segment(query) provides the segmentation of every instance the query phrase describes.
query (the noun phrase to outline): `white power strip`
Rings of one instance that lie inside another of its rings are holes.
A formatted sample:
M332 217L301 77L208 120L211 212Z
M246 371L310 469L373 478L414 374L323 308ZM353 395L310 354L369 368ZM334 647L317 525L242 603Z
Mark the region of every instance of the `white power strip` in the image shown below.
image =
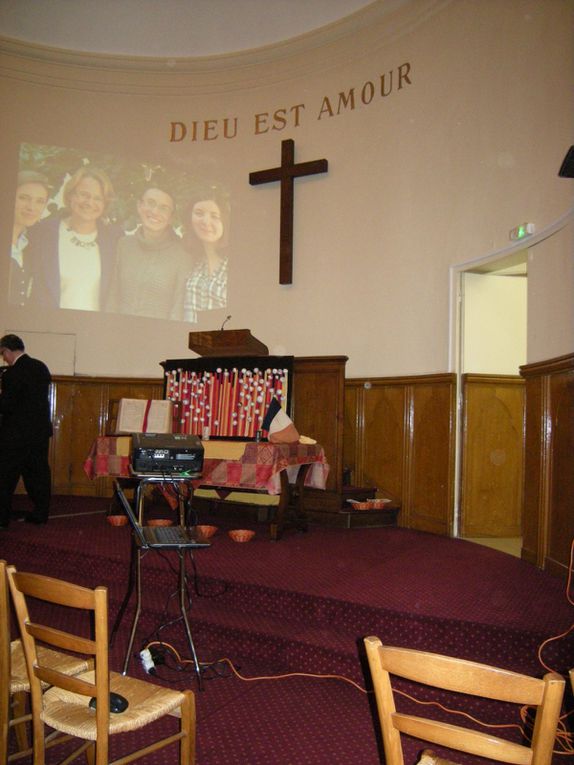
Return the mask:
M155 664L150 651L148 647L140 652L140 657L144 671L148 674L154 674L155 670Z

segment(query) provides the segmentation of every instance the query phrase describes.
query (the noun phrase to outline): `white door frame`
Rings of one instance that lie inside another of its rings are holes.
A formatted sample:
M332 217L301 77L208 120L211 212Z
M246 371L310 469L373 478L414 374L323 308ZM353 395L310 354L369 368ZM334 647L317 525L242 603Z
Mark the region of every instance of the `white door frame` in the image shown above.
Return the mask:
M571 208L565 214L548 226L531 236L511 243L484 256L450 266L449 272L449 302L450 306L449 323L449 346L448 371L456 373L455 458L453 525L452 533L455 538L460 536L460 519L461 447L461 436L462 420L461 416L462 400L461 382L462 368L462 330L463 308L462 279L463 273L510 258L521 251L528 250L564 228L568 223L573 213Z

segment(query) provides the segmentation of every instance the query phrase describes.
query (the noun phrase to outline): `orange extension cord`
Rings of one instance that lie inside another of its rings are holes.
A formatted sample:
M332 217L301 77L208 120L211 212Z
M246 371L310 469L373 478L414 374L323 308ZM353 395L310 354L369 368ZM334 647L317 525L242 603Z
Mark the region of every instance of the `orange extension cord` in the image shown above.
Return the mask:
M283 680L294 677L305 677L319 679L332 679L344 681L363 693L368 694L367 690L349 678L334 674L319 674L296 672L270 676L263 676L245 677L238 672L230 659L225 657L217 661L200 664L205 667L224 663L228 665L234 675L240 680L246 682ZM395 690L395 692L418 704L428 706L435 706L447 713L464 717L486 728L494 729L513 728L518 729L524 738L528 738L524 727L528 720L529 708L525 706L521 708L520 715L523 725L517 723L501 724L490 724L480 720L465 712L451 709L435 701L422 701L404 692ZM557 729L556 742L561 748L553 753L558 755L574 755L574 735L567 730L566 720L572 712L560 717ZM549 672L556 671L546 665L542 658L542 651L550 643L566 636L574 629L574 623L561 634L546 639L538 648L537 657L544 669ZM570 592L574 565L574 538L571 544L569 569L566 587L566 598L570 604L574 606L574 600ZM162 641L152 641L144 647L160 646L169 649L174 655L181 666L195 663L190 659L183 659L174 646Z

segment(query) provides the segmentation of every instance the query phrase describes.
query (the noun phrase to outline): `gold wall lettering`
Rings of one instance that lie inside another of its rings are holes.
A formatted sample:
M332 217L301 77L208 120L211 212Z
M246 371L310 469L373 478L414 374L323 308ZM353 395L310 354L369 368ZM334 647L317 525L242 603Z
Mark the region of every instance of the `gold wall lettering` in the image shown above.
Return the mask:
M178 121L170 122L170 142L180 142L185 140L192 141L203 141L216 140L221 137L228 139L237 137L238 123L238 117L226 118L220 119L211 119L200 121L193 121L189 123Z
M378 99L385 98L411 84L412 78L411 63L405 62L397 67L366 81L362 85L339 91L336 96L324 95L316 113L318 122L326 117L333 117L345 112L369 105ZM169 143L209 141L237 138L239 130L239 116L221 118L186 121L173 121L169 123ZM306 108L306 103L299 103L289 106L283 106L267 111L262 111L255 114L252 123L254 135L261 135L274 131L278 132L288 128L300 128Z
M382 98L388 97L396 86L397 91L402 89L405 84L412 84L410 76L411 63L404 63L397 68L379 76L378 80L365 82L360 89L353 87L346 91L340 91L335 98L324 97L321 104L317 119L320 120L325 116L331 117L339 115L342 111L353 110L359 105L368 106L374 99L376 95Z

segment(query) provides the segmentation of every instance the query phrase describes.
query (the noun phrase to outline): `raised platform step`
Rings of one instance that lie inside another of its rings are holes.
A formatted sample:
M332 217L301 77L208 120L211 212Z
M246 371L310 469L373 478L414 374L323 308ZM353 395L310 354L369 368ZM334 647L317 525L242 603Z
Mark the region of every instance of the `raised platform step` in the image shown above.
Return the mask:
M311 489L306 489L306 507L309 520L323 525L338 528L376 528L396 525L401 507L401 502L387 492L368 487L345 486L340 493L336 492ZM362 502L376 497L389 499L384 509L355 509L349 500L353 499Z
M452 653L530 673L540 672L536 649L543 640L566 629L572 617L561 584L524 562L470 543L394 528L344 530L314 527L307 533L290 532L278 543L271 542L262 523L253 542L238 545L230 540L222 527L213 539L213 548L196 552L197 580L189 579L193 603L189 614L200 658L215 659L232 652L237 658L272 659L279 650L282 666L293 671L337 671L343 666L353 677L360 673L360 640L367 634L378 634L384 641L444 653ZM5 556L17 565L23 559L35 570L90 586L102 583L110 589L110 626L126 591L129 570L130 528L113 528L106 523L104 514L86 515L56 519L40 529L20 524L2 537L8 544ZM173 555L148 552L144 560L144 609L135 647L161 624L166 602L176 588ZM556 641L545 648L545 660L559 666L570 660L571 641ZM117 641L124 644L133 612L131 607L127 612Z

